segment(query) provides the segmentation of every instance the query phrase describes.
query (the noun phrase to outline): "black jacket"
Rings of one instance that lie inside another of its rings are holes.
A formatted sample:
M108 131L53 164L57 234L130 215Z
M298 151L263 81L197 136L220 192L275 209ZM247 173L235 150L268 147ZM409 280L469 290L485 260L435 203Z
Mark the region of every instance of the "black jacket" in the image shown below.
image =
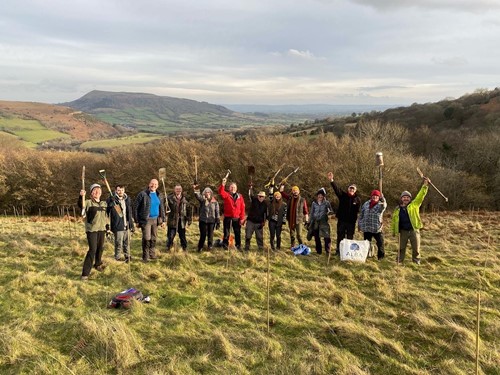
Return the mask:
M142 226L146 224L149 216L151 203L150 192L149 188L147 188L138 194L135 201L134 210L134 218L135 222ZM157 224L162 224L165 220L165 213L164 198L162 194L157 191L154 193L157 194L160 201L159 214L157 221Z
M128 224L128 229L133 229L133 214L131 201L130 197L126 194L124 194L123 202L119 203L119 199L114 195L107 199L107 208L106 212L110 219L110 229L112 232L125 231L125 217ZM123 213L123 205L125 208L125 215L120 216L114 207L117 204L121 204Z
M356 193L352 196L346 192L341 190L335 182L331 180L331 185L333 189L339 200L339 206L336 215L339 221L342 221L354 224L356 223L361 204L361 200Z
M259 201L257 196L253 195L250 195L251 202L247 218L247 220L256 223L265 223L267 217L268 205L267 200Z

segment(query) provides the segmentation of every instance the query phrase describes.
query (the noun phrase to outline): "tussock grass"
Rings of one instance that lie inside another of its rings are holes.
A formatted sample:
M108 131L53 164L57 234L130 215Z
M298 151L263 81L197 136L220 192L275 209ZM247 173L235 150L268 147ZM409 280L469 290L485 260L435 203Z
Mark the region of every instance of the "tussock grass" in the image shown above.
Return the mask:
M394 261L397 251L396 238L386 237L387 257L382 263L370 258L365 264L341 262L334 256L326 266L326 256L296 257L284 250L270 256L270 329L267 333L267 256L253 249L249 254L216 250L200 253L179 251L161 254L160 259L149 263L140 262L140 234L132 237L132 263L114 261L112 245L106 245L104 260L109 266L102 272L93 271L88 282L80 282L82 262L87 249L82 224L70 235L67 224L60 221L1 218L2 236L0 243L0 280L6 292L0 302L0 373L157 374L468 374L475 370L475 319L477 292L481 292L481 318L480 365L483 374L497 374L500 367L500 258L498 248L500 229L494 213L463 217L464 213L433 213L423 216L427 229L422 235L422 264L417 266L407 262L398 267ZM106 309L112 295L132 286L151 296L151 304L136 303L128 310ZM195 248L197 227L192 225L189 234L189 249ZM26 228L26 234L18 234L19 224ZM163 250L164 237L157 246Z

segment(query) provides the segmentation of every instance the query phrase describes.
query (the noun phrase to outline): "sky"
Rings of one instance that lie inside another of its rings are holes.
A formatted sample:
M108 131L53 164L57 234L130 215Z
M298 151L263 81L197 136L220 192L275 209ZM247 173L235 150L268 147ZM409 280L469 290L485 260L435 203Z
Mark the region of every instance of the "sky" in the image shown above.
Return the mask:
M58 103L75 100L93 90L148 93L210 102L216 104L391 104L405 105L438 101L447 98L456 98L479 89L492 89L500 85L500 0L190 0L1 0L0 5L0 100Z

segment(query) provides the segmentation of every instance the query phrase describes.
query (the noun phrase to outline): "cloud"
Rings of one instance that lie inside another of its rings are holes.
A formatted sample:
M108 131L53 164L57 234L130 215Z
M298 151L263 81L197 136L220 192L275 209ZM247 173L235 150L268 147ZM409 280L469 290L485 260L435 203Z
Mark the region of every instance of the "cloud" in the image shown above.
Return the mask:
M455 67L464 66L468 64L468 60L464 57L457 56L453 57L443 58L433 57L431 61L437 65L442 65L451 67Z
M293 57L295 57L307 60L313 60L324 59L322 58L316 57L315 55L308 50L304 51L300 51L296 49L290 49L287 51L287 55Z
M386 11L397 10L403 8L419 8L425 10L445 10L460 11L474 13L479 13L489 10L500 9L500 3L496 0L417 0L379 0L375 1L371 0L350 0L354 3L374 8L378 10Z

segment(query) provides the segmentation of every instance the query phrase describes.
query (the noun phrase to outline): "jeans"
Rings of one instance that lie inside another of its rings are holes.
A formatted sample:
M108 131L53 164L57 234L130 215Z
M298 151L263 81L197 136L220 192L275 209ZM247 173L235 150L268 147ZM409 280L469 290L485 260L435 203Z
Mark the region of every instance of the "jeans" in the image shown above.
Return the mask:
M115 241L114 242L114 248L115 254L114 252L115 259L119 259L123 249L123 253L125 257L125 258L129 258L130 254L129 253L129 234L128 230L124 231L120 231L114 232Z

